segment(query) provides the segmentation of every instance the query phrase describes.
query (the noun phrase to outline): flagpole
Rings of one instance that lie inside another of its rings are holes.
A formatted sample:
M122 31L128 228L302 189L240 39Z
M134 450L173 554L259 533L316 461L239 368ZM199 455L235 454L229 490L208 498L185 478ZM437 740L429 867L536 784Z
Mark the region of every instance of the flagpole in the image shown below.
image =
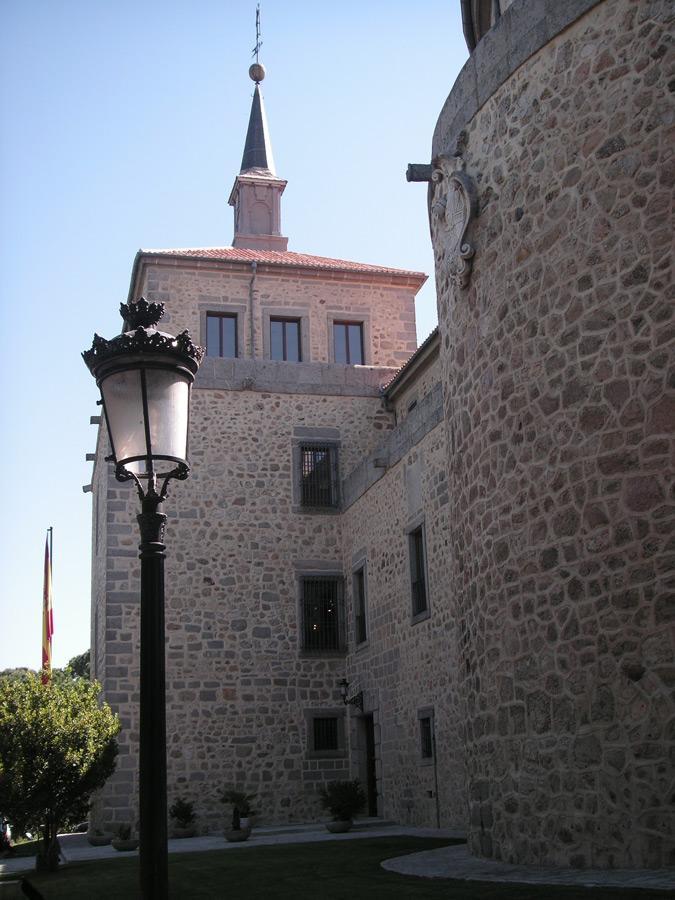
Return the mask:
M42 655L41 678L43 684L48 684L51 677L52 641L53 628L52 599L52 564L53 542L53 527L50 526L47 530L45 545L45 555L43 599L42 636Z

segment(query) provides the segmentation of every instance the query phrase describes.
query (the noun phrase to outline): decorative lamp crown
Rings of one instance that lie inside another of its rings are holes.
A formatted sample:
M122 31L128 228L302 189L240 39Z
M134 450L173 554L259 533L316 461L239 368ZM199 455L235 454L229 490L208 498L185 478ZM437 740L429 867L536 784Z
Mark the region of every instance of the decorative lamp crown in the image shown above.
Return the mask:
M194 344L187 329L176 336L158 331L156 326L164 312L164 304L141 300L120 305L120 314L131 329L108 341L95 333L91 348L81 355L99 385L112 451L110 458L116 465L116 476L119 481L134 480L142 497L143 491L140 479L147 479L149 492L156 492L156 478L165 478L160 495L164 497L169 478L185 479L188 475L187 446L190 390L204 353L202 348Z

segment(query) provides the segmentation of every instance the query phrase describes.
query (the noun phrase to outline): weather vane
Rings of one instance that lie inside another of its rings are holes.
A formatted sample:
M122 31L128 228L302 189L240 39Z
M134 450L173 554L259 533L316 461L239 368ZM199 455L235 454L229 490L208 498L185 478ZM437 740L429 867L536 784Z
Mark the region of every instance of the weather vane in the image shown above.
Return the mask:
M257 85L265 78L265 68L259 61L259 51L262 45L260 38L260 5L258 2L256 10L256 43L252 53L255 58L255 62L249 67L249 76Z
M262 45L262 41L260 39L260 5L258 2L256 9L256 43L254 49L253 47L252 55L255 56L256 65L259 61L259 51Z

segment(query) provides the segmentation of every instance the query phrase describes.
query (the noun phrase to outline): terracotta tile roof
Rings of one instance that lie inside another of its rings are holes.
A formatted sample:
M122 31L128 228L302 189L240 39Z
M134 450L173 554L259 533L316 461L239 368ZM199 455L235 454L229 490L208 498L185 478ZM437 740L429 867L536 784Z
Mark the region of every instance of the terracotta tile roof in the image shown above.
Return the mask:
M317 269L348 272L382 274L419 279L422 283L427 277L424 273L394 268L287 251L259 250L228 247L222 248L214 247L212 248L149 249L144 249L138 252L144 255L178 257L196 259L208 259L229 262L241 262L245 263L256 262L264 264L293 267L311 267Z

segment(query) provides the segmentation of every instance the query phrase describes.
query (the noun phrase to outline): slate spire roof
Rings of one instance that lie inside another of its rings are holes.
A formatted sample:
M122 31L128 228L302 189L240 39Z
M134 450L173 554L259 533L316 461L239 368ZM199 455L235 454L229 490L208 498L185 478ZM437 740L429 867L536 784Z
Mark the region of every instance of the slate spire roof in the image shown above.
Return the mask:
M258 83L256 83L253 98L241 167L240 174L244 173L253 169L266 171L272 175L276 175L269 132L262 95Z

